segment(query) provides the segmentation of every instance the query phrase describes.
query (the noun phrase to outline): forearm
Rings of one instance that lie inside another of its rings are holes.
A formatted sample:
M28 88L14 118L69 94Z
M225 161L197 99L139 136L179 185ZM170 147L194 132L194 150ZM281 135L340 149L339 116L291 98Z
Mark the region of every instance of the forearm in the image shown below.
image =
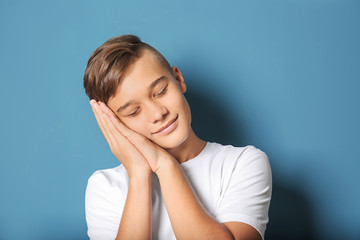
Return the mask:
M164 200L172 226L176 235L177 239L233 239L233 237L223 224L219 223L209 216L200 203L183 173L180 167L175 161L171 163L168 163L163 166L157 171L163 195Z
M117 237L116 239L134 239L136 240L151 239L151 175L149 174L148 176L134 177L130 178L129 183L129 189L121 220Z

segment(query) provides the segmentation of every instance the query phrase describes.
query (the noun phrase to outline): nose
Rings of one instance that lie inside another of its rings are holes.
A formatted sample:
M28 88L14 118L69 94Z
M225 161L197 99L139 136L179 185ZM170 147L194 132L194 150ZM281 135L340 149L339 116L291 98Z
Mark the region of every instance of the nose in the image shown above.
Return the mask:
M148 104L148 109L147 113L148 117L152 123L156 123L159 121L160 121L164 120L169 113L168 109L163 105L159 103L155 102L151 102L149 103Z

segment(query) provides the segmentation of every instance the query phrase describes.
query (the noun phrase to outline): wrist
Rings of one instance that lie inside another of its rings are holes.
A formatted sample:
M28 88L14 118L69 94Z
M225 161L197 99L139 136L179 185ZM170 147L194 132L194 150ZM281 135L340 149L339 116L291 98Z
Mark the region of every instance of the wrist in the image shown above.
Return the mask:
M151 177L151 171L152 170L148 169L143 170L137 169L134 171L128 172L129 180L131 182L145 182L150 181Z
M164 174L164 173L168 173L172 171L177 168L179 168L179 163L171 156L163 156L163 157L159 159L159 162L158 167L156 171L154 171L158 176Z
M147 176L143 175L145 176L135 176L129 177L129 187L135 189L141 189L141 191L144 191L147 187L150 188L151 188L151 175Z

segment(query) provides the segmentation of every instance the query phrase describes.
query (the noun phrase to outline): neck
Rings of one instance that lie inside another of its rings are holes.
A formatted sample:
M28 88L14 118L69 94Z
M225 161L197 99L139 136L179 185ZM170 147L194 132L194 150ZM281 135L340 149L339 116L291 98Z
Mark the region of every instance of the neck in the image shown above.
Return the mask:
M206 142L197 137L191 128L188 138L181 144L177 147L176 148L166 149L168 153L170 153L180 164L184 162L197 156L204 148L206 144Z

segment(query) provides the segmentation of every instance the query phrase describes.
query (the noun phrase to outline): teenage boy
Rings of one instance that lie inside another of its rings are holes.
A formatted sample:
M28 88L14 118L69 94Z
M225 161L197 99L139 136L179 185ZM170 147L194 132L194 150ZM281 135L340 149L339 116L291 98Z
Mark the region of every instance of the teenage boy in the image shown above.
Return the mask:
M86 217L90 239L246 239L263 239L267 222L272 185L271 172L267 156L260 150L252 146L241 147L225 146L215 143L206 142L196 136L191 126L191 115L189 106L184 96L186 87L182 73L177 67L171 67L165 58L154 48L132 35L125 35L109 39L90 56L84 78L84 86L98 124L108 143L112 152L122 164L114 168L95 172L89 179L86 191Z

